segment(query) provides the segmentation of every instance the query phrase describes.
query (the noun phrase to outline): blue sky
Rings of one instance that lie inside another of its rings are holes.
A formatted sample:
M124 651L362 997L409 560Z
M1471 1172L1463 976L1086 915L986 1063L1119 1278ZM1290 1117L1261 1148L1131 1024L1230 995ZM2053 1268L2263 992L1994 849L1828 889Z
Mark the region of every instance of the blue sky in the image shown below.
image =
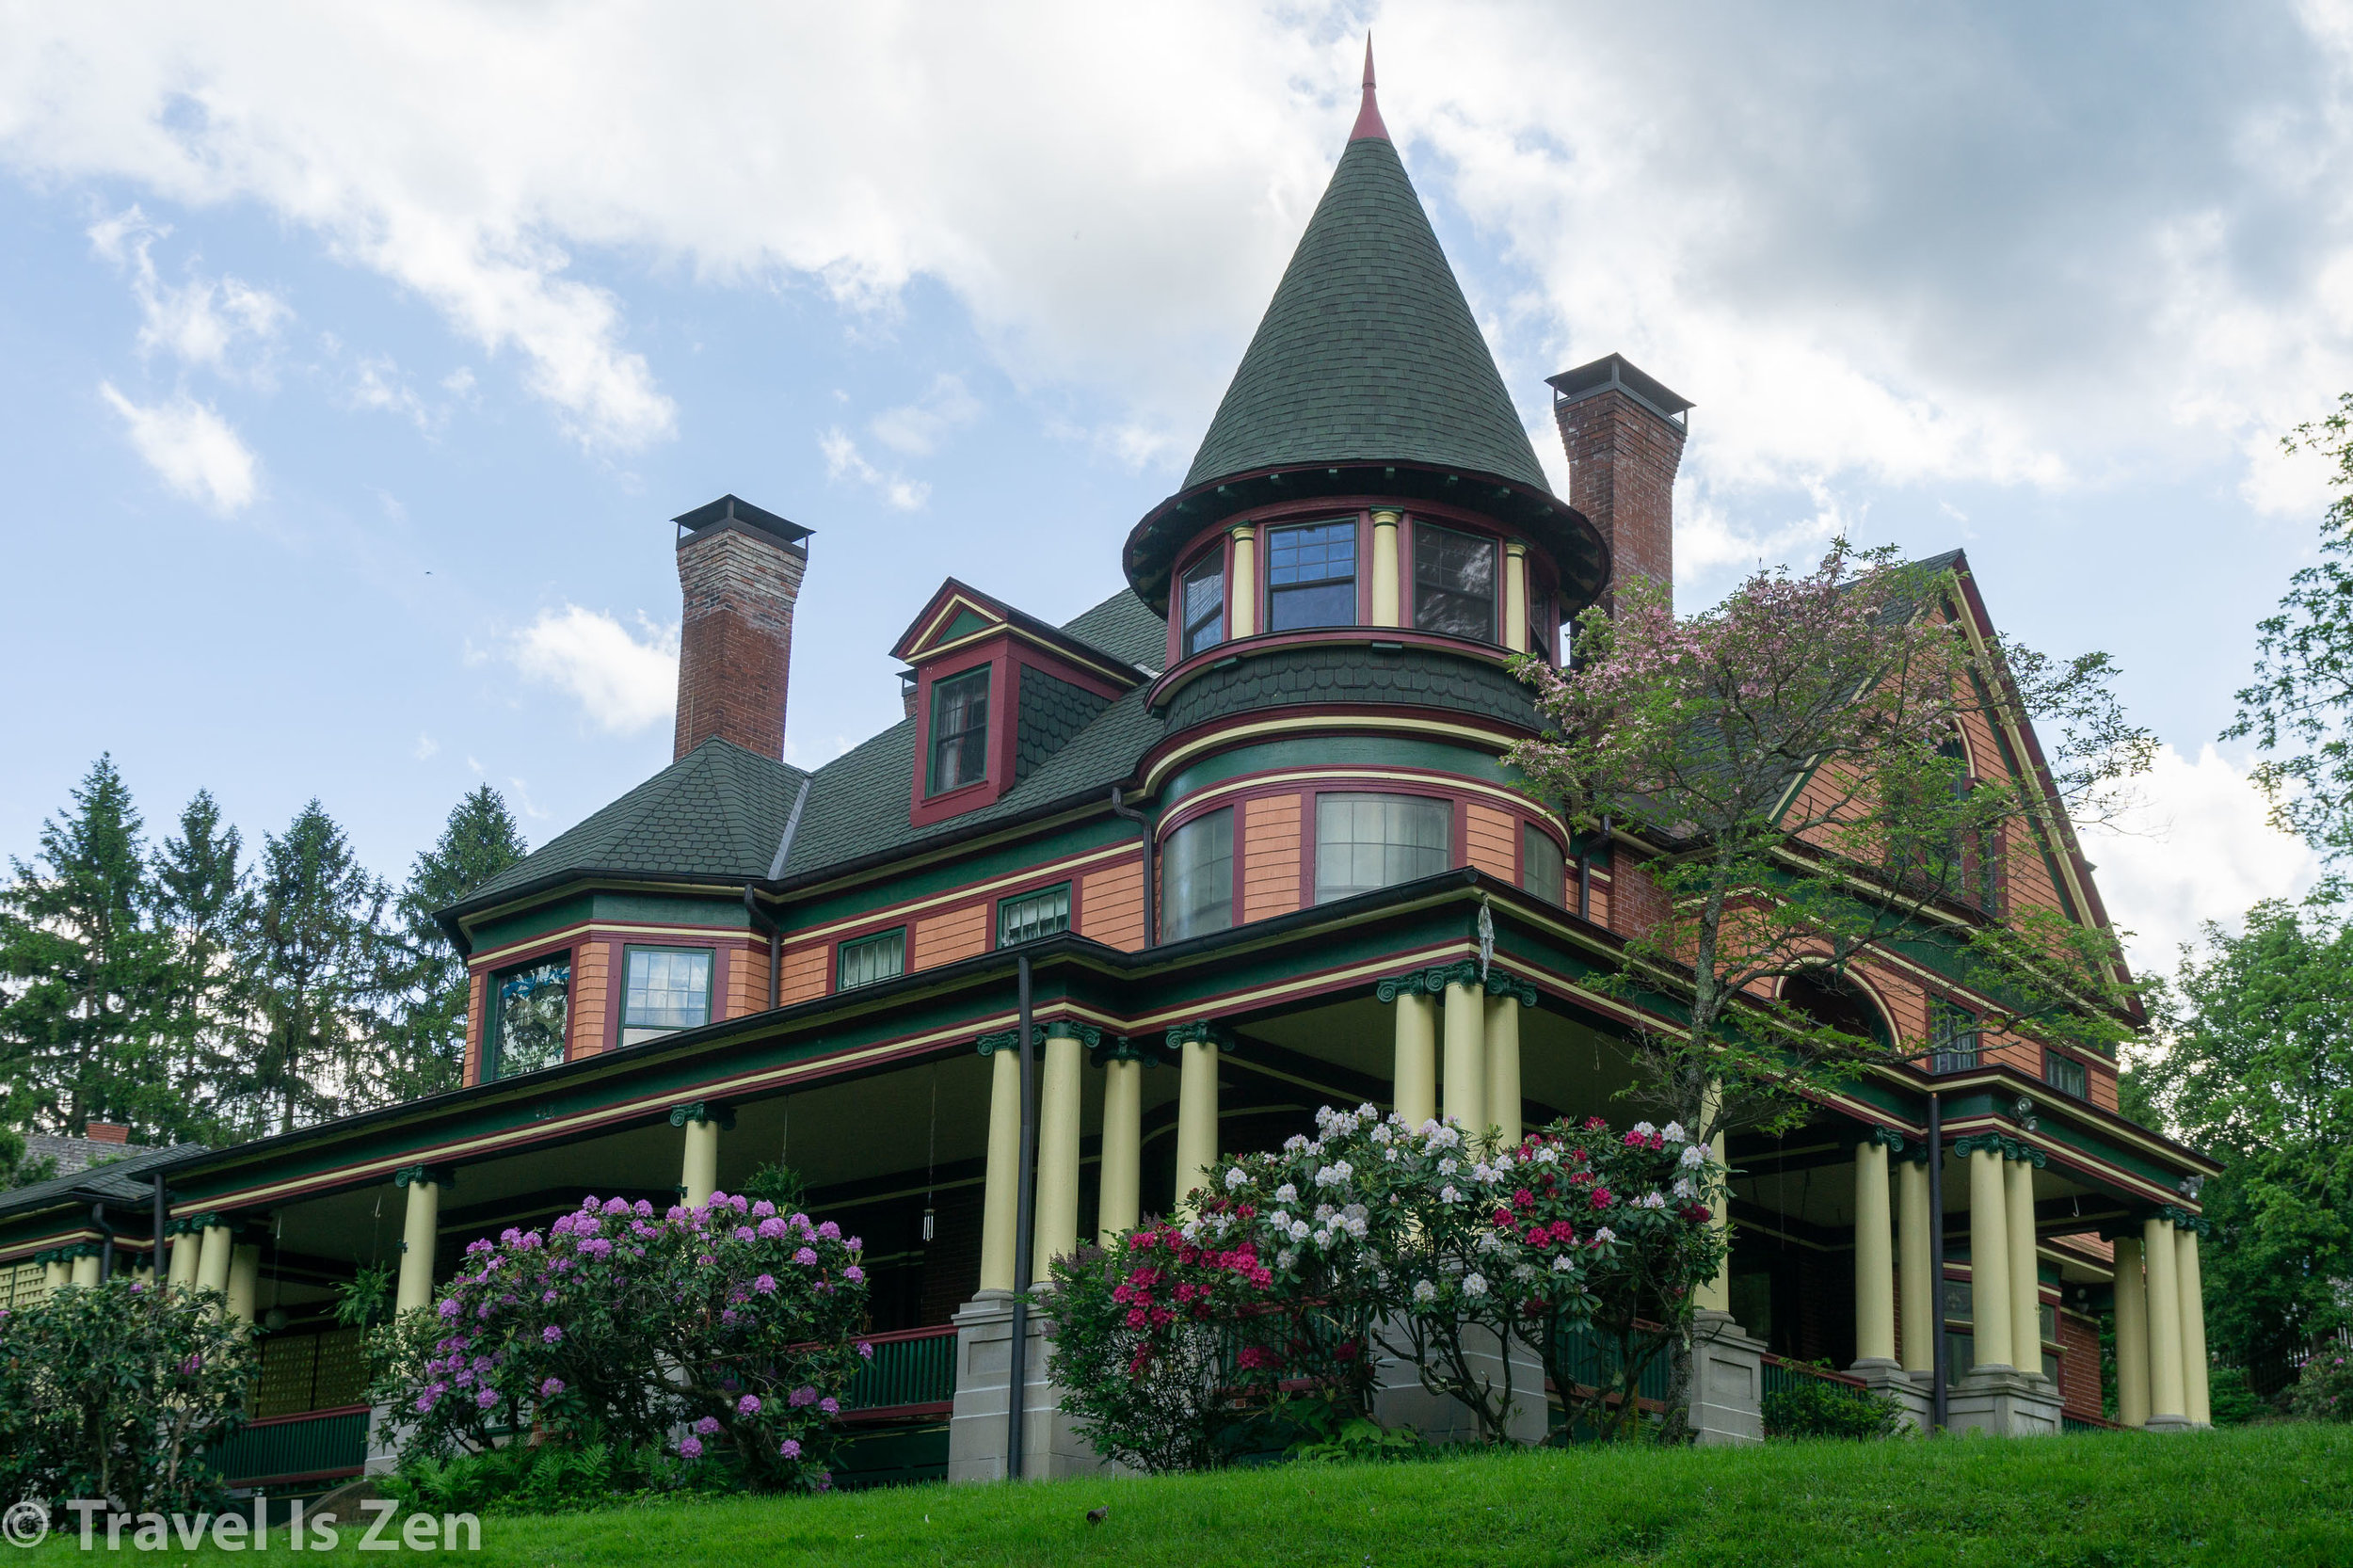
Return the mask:
M1457 5L926 8L474 8L424 1L392 10L35 12L0 37L0 456L12 479L0 648L19 675L0 765L0 848L21 855L94 756L112 750L155 825L206 785L253 840L316 793L381 872L400 873L463 789L488 778L541 840L666 762L677 597L667 517L728 490L817 529L796 631L789 751L819 761L896 716L890 641L947 573L1060 619L1116 590L1119 539L1176 481L1343 142L1365 26L1380 39L1384 110L1548 465L1545 375L1618 348L1698 404L1678 501L1679 594L1705 603L1758 561L1805 561L1833 531L1924 552L1965 545L1998 619L2049 652L2113 651L2133 710L2169 743L2137 834L2093 843L2110 901L2146 955L2311 873L2306 856L2264 828L2237 751L2215 749L2264 615L2310 550L2324 492L2277 439L2353 386L2352 22L2334 7L1849 8Z

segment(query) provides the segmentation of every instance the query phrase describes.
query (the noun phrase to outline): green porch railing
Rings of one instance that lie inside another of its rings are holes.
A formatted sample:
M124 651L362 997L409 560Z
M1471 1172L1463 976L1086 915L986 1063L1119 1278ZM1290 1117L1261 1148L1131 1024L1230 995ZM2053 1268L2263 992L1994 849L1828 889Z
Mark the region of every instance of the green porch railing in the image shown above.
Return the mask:
M1812 1383L1829 1384L1842 1389L1858 1400L1869 1398L1869 1387L1859 1379L1824 1368L1767 1354L1761 1358L1760 1396L1767 1397Z
M2132 1430L2118 1423L2100 1418L2088 1418L2062 1411L2061 1423L2062 1432L2089 1432L2123 1431Z
M370 1409L364 1405L257 1420L211 1448L208 1457L232 1486L331 1479L359 1473L364 1468Z
M1620 1371L1620 1356L1614 1337L1595 1334L1589 1326L1573 1329L1565 1339L1561 1360L1574 1382L1597 1389L1609 1385ZM1639 1399L1661 1402L1667 1396L1671 1378L1670 1354L1663 1351L1651 1356L1639 1374L1636 1390Z
M902 1412L911 1413L927 1407L945 1410L954 1398L957 1339L952 1324L866 1336L875 1354L852 1379L842 1408L847 1415L867 1419Z

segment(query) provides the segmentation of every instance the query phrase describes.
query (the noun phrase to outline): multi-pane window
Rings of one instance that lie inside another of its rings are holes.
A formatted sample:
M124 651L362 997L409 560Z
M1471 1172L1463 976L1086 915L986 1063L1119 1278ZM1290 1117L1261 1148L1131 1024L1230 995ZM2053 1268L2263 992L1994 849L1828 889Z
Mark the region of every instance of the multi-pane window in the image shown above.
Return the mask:
M1558 625L1551 600L1548 596L1530 593L1529 602L1528 643L1529 650L1548 664L1556 663L1554 649Z
M1524 889L1556 906L1566 904L1566 865L1563 851L1552 837L1530 822L1522 827L1522 882Z
M2088 1068L2080 1062L2056 1052L2045 1052L2045 1078L2047 1082L2066 1095L2078 1098L2088 1098Z
M1355 578L1356 526L1353 520L1271 529L1268 537L1268 623L1272 632L1328 626L1354 625L1358 615Z
M1176 830L1168 839L1162 851L1162 939L1172 941L1228 929L1233 923L1234 810L1230 806L1197 817Z
M1492 541L1419 522L1414 526L1415 622L1419 630L1469 639L1492 641L1496 638L1497 548Z
M712 953L709 949L633 948L627 951L622 1044L631 1045L677 1030L697 1027L710 1021Z
M986 775L990 668L985 666L933 683L927 793L937 794L982 780Z
M490 978L484 1080L511 1077L558 1064L565 1059L571 960L567 952L499 972Z
M904 971L905 934L904 927L840 944L838 956L838 990L846 990L897 977Z
M1069 886L1064 885L1001 901L999 906L999 946L1005 947L1064 932L1069 928Z
M1185 573L1180 583L1181 652L1186 658L1221 643L1225 636L1225 568L1222 549L1213 549Z
M1977 1016L1968 1010L1943 999L1933 998L1929 1000L1930 1072L1941 1074L1973 1070L1978 1065L1980 1046Z
M1316 899L1321 903L1441 872L1448 868L1452 808L1449 801L1417 796L1365 793L1327 793L1317 799Z

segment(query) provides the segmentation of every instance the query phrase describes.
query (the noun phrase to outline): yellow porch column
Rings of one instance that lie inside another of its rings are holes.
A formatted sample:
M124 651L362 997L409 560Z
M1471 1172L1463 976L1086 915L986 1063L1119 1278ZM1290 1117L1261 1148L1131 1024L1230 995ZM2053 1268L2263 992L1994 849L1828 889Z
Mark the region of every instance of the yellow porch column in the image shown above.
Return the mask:
M1122 1233L1133 1229L1140 1221L1141 1093L1144 1065L1125 1041L1113 1048L1106 1064L1099 1172L1098 1242L1108 1250Z
M1407 1126L1418 1128L1436 1116L1436 1024L1433 999L1423 991L1399 989L1393 992L1395 1045L1393 1078L1393 1104L1396 1112ZM1391 983L1384 983L1382 990L1389 990Z
M1526 991L1515 982L1505 994L1486 999L1484 1027L1486 1060L1484 1096L1487 1120L1498 1128L1501 1148L1516 1148L1524 1134L1520 1032L1521 1007L1532 1004L1532 988Z
M1050 1278L1050 1260L1077 1251L1080 1150L1082 1045L1066 1025L1049 1025L1041 1065L1037 1190L1032 1278L1040 1282Z
M1933 1272L1932 1231L1929 1204L1928 1170L1925 1161L1906 1160L1897 1169L1897 1187L1901 1298L1901 1350L1903 1368L1908 1372L1932 1371L1936 1334L1940 1332L1940 1302Z
M2177 1260L2186 1414L2193 1425L2211 1426L2209 1374L2203 1316L2202 1288L2199 1252L2201 1221L2176 1224Z
M226 1293L231 1272L232 1240L231 1230L215 1217L207 1216L200 1232L201 1240L197 1283L200 1288Z
M1857 1145L1855 1152L1855 1283L1857 1362L1895 1363L1897 1353L1895 1285L1887 1144L1876 1133Z
M1016 1031L983 1038L979 1048L991 1061L991 1091L984 1199L983 1235L979 1290L1011 1293L1015 1286L1017 1205L1019 1183L1021 1096Z
M1401 563L1400 554L1400 514L1393 510L1382 509L1372 512L1373 537L1370 574L1371 624L1380 627L1399 627L1401 623Z
M2147 1280L2149 1331L2151 1422L2187 1421L2183 1358L2182 1309L2173 1224L2168 1219L2157 1217L2145 1221L2142 1250Z
M732 1110L718 1104L698 1101L673 1107L668 1117L673 1127L683 1130L680 1187L682 1204L691 1208L703 1207L718 1189L719 1137L722 1130L732 1128L734 1120Z
M1443 1094L1446 1117L1460 1124L1466 1140L1481 1139L1489 1124L1485 1097L1484 996L1475 977L1468 980L1450 980L1446 984L1443 1018L1444 1062Z
M1974 1141L1969 1152L1971 1262L1975 1360L1977 1368L1997 1367L2016 1368L2009 1280L2010 1276L2003 1158L1993 1139Z
M1257 634L1256 617L1258 601L1257 554L1257 531L1255 525L1246 525L1234 530L1232 544L1232 573L1229 587L1228 617L1232 637L1239 638Z
M1188 1207L1192 1193L1214 1182L1218 1153L1218 1058L1222 1042L1218 1029L1206 1022L1172 1027L1167 1037L1171 1047L1179 1052L1180 1070L1176 1150L1176 1190L1179 1207Z
M240 1243L233 1246L229 1278L225 1293L229 1317L249 1324L255 1320L255 1307L258 1291L258 1271L262 1249L257 1243Z
M439 1201L443 1181L425 1166L406 1167L394 1175L395 1187L406 1191L406 1209L394 1309L399 1314L428 1308L433 1301L439 1232Z
M2011 1332L2018 1370L2039 1376L2042 1370L2039 1273L2032 1188L2032 1166L2030 1159L2013 1159L2004 1160L2009 1260Z
M1714 1277L1699 1286L1694 1292L1695 1309L1729 1314L1730 1247L1727 1243L1722 1266ZM1730 1219L1730 1195L1728 1183L1721 1202L1711 1205L1710 1225L1729 1241ZM1710 1145L1713 1160L1720 1169L1728 1168L1728 1140L1721 1128L1711 1133ZM1703 1101L1704 1122L1713 1123L1721 1112L1721 1094L1712 1084Z
M64 1259L52 1258L43 1263L43 1281L45 1293L53 1293L72 1283L72 1264Z
M2148 1423L2151 1412L2149 1319L2140 1240L2127 1236L2114 1238L2114 1300L2119 1424L2136 1429Z
M1528 651L1528 578L1525 545L1513 540L1504 546L1503 644L1511 652Z
M96 1287L100 1282L100 1257L93 1252L86 1252L77 1256L72 1264L71 1282L74 1286L88 1288Z
M199 1256L200 1244L198 1235L192 1230L183 1229L171 1239L168 1265L168 1284L176 1289L193 1288L197 1282Z

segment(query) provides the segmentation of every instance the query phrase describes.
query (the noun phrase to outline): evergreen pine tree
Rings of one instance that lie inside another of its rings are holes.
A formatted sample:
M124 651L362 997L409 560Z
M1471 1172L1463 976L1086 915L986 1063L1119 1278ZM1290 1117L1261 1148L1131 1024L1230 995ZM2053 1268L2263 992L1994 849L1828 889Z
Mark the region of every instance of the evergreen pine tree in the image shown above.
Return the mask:
M168 956L165 981L154 1021L169 1090L154 1119L167 1141L219 1143L230 1137L225 1099L240 1064L247 1059L252 991L237 962L240 933L253 912L248 876L240 865L241 835L223 824L217 804L207 791L200 791L181 813L178 837L167 837L152 864L156 887L153 924Z
M461 1080L467 1022L469 975L465 958L432 917L523 857L528 848L501 794L486 783L460 798L435 845L418 856L397 903L402 963L392 1022L387 1032L384 1087L396 1098L413 1098L457 1086Z

